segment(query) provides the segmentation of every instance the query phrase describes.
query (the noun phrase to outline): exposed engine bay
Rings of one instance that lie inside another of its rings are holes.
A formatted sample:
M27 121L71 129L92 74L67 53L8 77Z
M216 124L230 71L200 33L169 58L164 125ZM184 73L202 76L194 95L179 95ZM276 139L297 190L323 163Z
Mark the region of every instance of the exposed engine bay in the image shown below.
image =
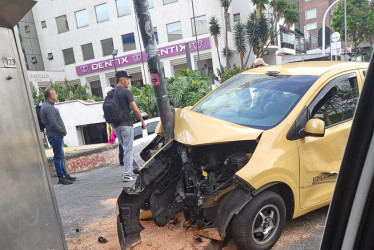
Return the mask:
M174 140L165 144L163 137L158 136L141 152L141 156L146 162L139 171L137 180L133 188L124 188L118 200L118 232L122 248L125 248L140 239L140 231L143 229L139 222L140 211L151 210L154 222L159 226L165 226L178 213L183 212L187 221L199 228L218 227L221 222L217 216L221 200L227 193L238 187L249 190L250 186L234 174L247 164L257 144L255 140L239 141L219 144L198 146L187 146Z

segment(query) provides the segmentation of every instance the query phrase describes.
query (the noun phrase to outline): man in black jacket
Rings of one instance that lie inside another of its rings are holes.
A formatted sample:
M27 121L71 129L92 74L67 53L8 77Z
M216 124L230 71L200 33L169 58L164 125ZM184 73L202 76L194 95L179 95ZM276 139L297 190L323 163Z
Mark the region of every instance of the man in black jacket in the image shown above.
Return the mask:
M66 172L64 164L63 138L67 133L63 122L59 113L58 109L54 107L54 104L57 100L57 94L53 88L47 88L44 92L45 100L41 107L40 114L42 123L46 126L46 133L49 142L53 149L54 156L53 159L57 175L59 179L58 183L64 185L71 184L77 179L71 176Z

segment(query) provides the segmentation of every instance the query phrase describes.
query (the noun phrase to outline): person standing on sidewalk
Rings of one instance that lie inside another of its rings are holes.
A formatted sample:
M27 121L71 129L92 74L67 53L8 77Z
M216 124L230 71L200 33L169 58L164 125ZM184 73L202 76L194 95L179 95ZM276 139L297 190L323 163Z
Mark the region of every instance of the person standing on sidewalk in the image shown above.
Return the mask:
M57 175L59 179L58 184L64 184L62 185L72 184L76 179L76 177L73 177L68 174L64 165L63 137L67 134L64 124L59 113L58 109L54 107L54 104L57 100L57 94L53 88L47 88L44 92L45 100L41 107L40 114L42 123L46 126L46 134L49 142L53 149L54 156L53 159Z
M116 135L118 137L120 145L122 145L123 151L123 158L124 168L122 177L125 182L136 180L133 176L133 172L134 168L140 168L135 160L133 152L133 148L134 132L133 125L130 114L130 108L132 109L139 120L141 121L143 129L146 129L146 125L137 106L129 89L129 78L131 78L126 71L121 70L116 73L117 83L115 90L117 94L119 101L119 106L123 109L124 113L121 122L116 124L112 124Z

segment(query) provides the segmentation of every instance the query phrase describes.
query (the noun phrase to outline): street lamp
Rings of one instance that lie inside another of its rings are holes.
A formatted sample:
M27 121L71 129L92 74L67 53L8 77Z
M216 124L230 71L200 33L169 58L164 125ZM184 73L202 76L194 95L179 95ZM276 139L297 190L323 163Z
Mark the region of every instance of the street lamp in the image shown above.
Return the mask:
M115 71L115 73L117 73L117 69L116 64L115 57L118 53L118 49L114 49L112 52L113 60Z
M326 16L329 11L334 5L340 1L341 0L337 0L331 4L326 11L323 18L322 33L322 55L325 56L325 20ZM330 46L330 52L331 50L331 44Z
M192 6L193 16L194 23L195 35L196 45L198 57L198 61L197 62L200 75L201 75L200 66L200 60L199 49L197 36L196 23L195 13L194 9L194 5L193 0L190 2L192 2Z

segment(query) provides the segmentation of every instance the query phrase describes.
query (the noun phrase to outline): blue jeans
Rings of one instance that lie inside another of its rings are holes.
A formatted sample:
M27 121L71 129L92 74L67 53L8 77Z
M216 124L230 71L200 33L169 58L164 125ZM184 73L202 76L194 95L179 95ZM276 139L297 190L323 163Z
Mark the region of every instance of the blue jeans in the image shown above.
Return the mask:
M53 159L56 172L58 177L61 178L62 178L68 175L66 172L64 164L64 160L63 141L63 137L61 136L48 136L48 140L53 149L54 156Z
M119 126L115 128L114 129L115 133L117 136L119 140L120 145L122 145L123 151L123 159L124 167L123 174L126 178L133 175L133 169L138 169L139 167L137 163L133 154L133 146L134 134L134 130L132 126Z

